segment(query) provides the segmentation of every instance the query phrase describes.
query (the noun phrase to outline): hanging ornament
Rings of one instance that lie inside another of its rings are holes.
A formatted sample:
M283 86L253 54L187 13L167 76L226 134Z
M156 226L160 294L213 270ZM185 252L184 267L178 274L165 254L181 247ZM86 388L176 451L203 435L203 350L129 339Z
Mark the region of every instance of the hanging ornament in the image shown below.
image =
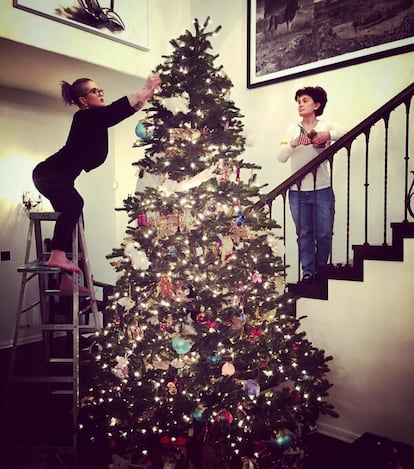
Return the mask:
M174 337L172 340L172 348L179 354L185 354L190 351L190 350L192 346L192 342L181 337Z
M128 378L128 372L129 374L128 365L128 361L125 357L117 356L116 358L117 364L112 369L112 373L118 378L123 380L124 379Z
M289 448L293 443L294 439L294 437L291 431L287 429L283 429L276 432L274 432L274 436L271 437L271 443L277 446L278 447L285 449Z
M226 261L226 260L233 252L234 245L232 240L230 236L226 236L222 237L221 242L219 245L220 253L222 263L223 265Z
M249 239L250 234L247 226L243 225L238 226L236 223L231 223L230 226L230 236L233 241L235 244L239 244L242 240L246 240Z
M220 361L220 356L216 354L212 354L207 357L207 358L210 363L218 363L216 362Z
M140 331L138 324L138 322L136 318L132 318L128 323L127 328L127 336L129 340L135 340L138 338Z
M263 279L262 278L262 273L261 275L258 271L254 271L256 272L252 275L252 282L255 283L262 283Z
M235 177L236 182L240 182L240 173L241 169L240 166L237 166L236 171L236 179Z
M151 225L156 229L158 238L163 239L167 238L176 234L179 228L179 216L176 212L172 214L155 216L151 220Z
M170 395L176 395L178 391L177 392L177 387L175 382L170 382L166 384L168 385L167 386L168 392Z
M251 379L247 379L249 380L244 381L243 388L246 393L251 398L257 397L260 393L260 387L259 383L255 380Z
M137 216L137 220L138 226L146 226L148 225L148 221L146 212L144 211L142 212L140 212Z
M163 274L162 274L160 278L160 280L158 284L158 288L159 296L162 298L169 297L173 296L173 287L171 281L168 276L169 275Z
M194 142L198 140L200 138L201 134L200 130L185 127L181 127L179 128L173 128L169 130L170 135L172 139L177 140L186 140Z
M192 415L194 419L200 422L204 421L205 420L203 416L203 415L205 408L205 407L200 405L193 411Z
M224 424L231 424L233 421L233 417L231 413L228 410L224 409L220 411L219 411L216 417L216 421L219 423Z
M137 124L135 128L135 132L136 136L144 141L147 141L151 139L153 135L154 129L153 125L147 120L145 118L144 120L140 120Z
M235 222L238 227L239 227L245 224L245 217L242 210L240 208L237 213L237 218Z
M140 249L141 245L137 242L128 242L124 249L124 255L130 258L132 265L134 269L144 271L148 269L150 265L150 262L145 252Z
M221 373L224 376L231 376L235 374L235 368L232 362L227 362L222 366Z
M131 298L126 296L127 297L122 297L116 302L124 308L126 312L128 312L135 306L136 302Z
M177 369L180 369L184 367L185 365L185 361L180 358L179 357L171 361L171 366L172 366Z
M197 219L192 215L191 210L192 209L186 208L183 212L179 220L179 224L180 230L183 233L189 232L194 229L198 226Z
M175 115L181 112L187 114L191 110L189 106L190 102L190 96L186 91L180 94L182 95L178 95L167 98L162 99L161 103L163 107Z

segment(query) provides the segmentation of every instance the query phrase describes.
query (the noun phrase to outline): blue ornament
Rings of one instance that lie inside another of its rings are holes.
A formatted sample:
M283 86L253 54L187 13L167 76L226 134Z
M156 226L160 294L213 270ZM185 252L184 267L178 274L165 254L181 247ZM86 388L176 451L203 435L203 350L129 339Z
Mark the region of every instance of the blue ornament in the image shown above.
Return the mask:
M279 447L285 449L289 448L293 443L293 435L291 432L287 431L280 431L282 432L278 432L277 436L271 438L271 442L276 444Z
M203 415L204 409L202 408L197 408L192 414L195 420L199 421L203 421L204 420Z
M243 389L245 390L248 396L252 398L259 395L260 391L260 386L258 382L252 379L247 379L244 383Z
M245 217L242 211L243 210L238 210L236 224L237 226L241 226L245 224Z
M214 354L207 356L209 362L213 363L217 363L220 359L220 357L218 355Z
M154 129L154 127L147 122L149 121L144 120L140 120L137 124L135 128L135 133L137 137L145 141L147 141L151 139L153 135Z
M190 351L192 345L190 341L188 341L181 337L174 337L172 340L172 346L175 351L179 354L184 354Z

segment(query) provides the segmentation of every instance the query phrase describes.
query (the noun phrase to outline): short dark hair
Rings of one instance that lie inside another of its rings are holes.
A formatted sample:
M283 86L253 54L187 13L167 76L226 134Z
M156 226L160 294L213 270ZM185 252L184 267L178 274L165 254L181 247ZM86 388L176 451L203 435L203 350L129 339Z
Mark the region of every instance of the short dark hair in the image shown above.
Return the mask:
M318 86L314 87L309 86L307 87L303 87L296 91L295 96L295 102L300 96L307 95L311 97L315 103L319 103L320 107L315 111L315 115L318 116L322 115L327 102L327 93L323 88Z

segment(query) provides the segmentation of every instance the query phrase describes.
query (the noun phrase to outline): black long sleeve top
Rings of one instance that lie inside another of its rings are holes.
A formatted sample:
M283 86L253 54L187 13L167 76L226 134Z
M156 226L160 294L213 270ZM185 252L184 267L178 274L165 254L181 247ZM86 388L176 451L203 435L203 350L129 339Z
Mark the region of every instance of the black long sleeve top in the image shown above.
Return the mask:
M45 162L51 171L56 171L60 173L64 173L69 177L77 177L83 169L88 172L104 163L106 159L108 151L108 128L115 125L135 113L136 111L130 104L127 97L125 96L106 106L97 108L77 111L73 117L72 123L66 143L60 150L48 158Z

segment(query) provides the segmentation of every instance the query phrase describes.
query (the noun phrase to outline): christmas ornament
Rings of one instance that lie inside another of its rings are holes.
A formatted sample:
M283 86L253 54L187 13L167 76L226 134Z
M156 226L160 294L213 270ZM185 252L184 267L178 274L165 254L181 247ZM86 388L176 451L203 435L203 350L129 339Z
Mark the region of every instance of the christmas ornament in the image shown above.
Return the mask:
M190 351L192 345L191 341L185 339L181 337L174 337L172 340L172 346L175 351L179 354L184 354Z
M180 112L186 114L191 111L189 106L190 102L190 97L187 92L183 92L181 95L173 96L168 98L164 98L161 103L163 107L164 107L173 114L176 115Z
M281 448L286 449L290 447L293 443L294 438L292 432L291 433L288 429L284 429L277 432L275 432L275 435L271 437L271 442Z
M177 393L177 388L175 383L174 382L170 382L168 383L167 384L167 388L170 395L176 395Z
M260 393L260 386L258 382L252 379L249 379L244 382L243 387L249 397L252 398L257 397Z
M204 420L203 415L205 408L204 406L198 406L197 409L194 410L192 414L193 418L198 421L201 422Z
M137 220L138 226L147 226L148 222L147 215L145 211L142 212L137 215Z
M151 264L145 252L140 249L140 244L136 242L128 242L124 249L124 255L130 258L132 265L134 269L144 271L148 269Z
M227 362L222 366L221 373L224 376L230 376L234 375L235 371L235 369L234 365L230 362Z
M134 307L136 303L132 298L128 297L122 297L116 302L120 305L128 312Z
M216 421L219 423L231 424L233 421L233 417L231 413L228 410L224 409L220 411L219 411L216 417Z
M151 139L153 135L154 129L154 127L150 124L148 120L140 120L137 124L135 128L135 132L136 136L144 141L147 141Z
M252 276L252 282L255 283L262 283L262 276L257 270Z
M208 361L212 363L218 363L216 362L220 361L220 356L215 354L214 354L207 356Z
M117 364L112 369L112 373L118 378L123 380L124 379L128 378L128 361L125 357L117 356L116 358Z
M163 298L173 296L173 287L171 281L168 276L169 275L163 274L160 279L158 286L159 296Z

